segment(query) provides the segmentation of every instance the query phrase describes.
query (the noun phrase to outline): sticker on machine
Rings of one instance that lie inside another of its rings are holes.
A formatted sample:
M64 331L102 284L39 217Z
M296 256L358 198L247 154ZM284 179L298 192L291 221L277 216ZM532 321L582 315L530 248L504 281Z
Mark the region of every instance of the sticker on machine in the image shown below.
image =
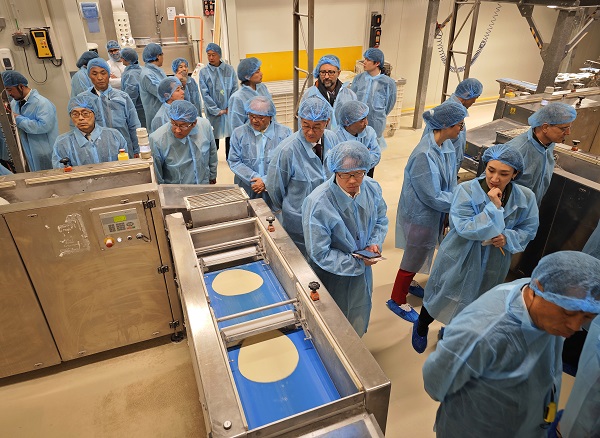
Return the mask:
M231 269L224 271L215 276L212 285L213 290L220 295L231 296L246 294L254 291L261 287L264 281L261 276L253 272L243 269Z
M58 249L58 256L61 257L72 254L76 254L81 252L90 250L90 244L87 231L86 230L82 216L78 213L74 213L66 216L64 223L57 226L57 229L60 236L57 241L60 246Z
M247 338L242 341L238 359L238 368L240 372L246 379L260 383L272 383L287 378L293 373L297 366L299 361L299 354L293 342L279 330L272 331Z

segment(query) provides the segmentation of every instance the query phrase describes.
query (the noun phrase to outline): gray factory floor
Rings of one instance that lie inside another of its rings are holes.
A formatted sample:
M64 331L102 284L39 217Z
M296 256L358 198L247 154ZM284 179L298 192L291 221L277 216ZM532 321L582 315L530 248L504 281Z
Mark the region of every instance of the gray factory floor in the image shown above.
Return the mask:
M186 437L205 436L200 404L187 343L173 344L163 338L59 365L51 368L0 380L0 435L23 438L36 437L54 438L90 437ZM384 254L388 259L375 265L373 305L369 329L363 340L392 382L392 388L386 436L392 438L410 436L425 438L436 436L432 430L438 403L429 398L423 388L421 369L426 358L435 348L439 323L435 322L430 330L429 347L421 356L411 348L410 325L390 312L386 305L403 251L394 248L394 228L397 203L402 184L403 171L410 153L421 137L421 130L411 129L412 115L401 118L401 126L392 138L387 139L388 147L375 171L375 179L381 183L388 208L390 227L384 246ZM471 128L492 120L494 103L471 107L467 125ZM218 183L230 183L234 180L221 149L219 156ZM564 406L573 382L572 376L564 375L560 406ZM409 302L420 310L421 299L409 296ZM428 276L417 275L416 280L424 284Z

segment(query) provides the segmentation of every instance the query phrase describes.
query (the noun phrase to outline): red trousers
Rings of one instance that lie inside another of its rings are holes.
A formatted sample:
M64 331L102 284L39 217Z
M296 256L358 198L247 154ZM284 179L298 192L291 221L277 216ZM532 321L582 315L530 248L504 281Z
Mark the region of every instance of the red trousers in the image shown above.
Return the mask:
M403 270L399 269L395 280L391 295L391 299L399 305L406 304L407 300L406 299L409 291L409 287L416 274L416 273Z

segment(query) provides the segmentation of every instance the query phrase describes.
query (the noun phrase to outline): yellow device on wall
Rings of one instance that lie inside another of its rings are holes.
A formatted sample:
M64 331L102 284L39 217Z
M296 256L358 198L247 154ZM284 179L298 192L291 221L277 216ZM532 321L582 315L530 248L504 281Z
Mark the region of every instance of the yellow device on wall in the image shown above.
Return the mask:
M42 28L30 29L31 40L32 40L36 55L38 58L43 59L54 58L54 53L47 28Z

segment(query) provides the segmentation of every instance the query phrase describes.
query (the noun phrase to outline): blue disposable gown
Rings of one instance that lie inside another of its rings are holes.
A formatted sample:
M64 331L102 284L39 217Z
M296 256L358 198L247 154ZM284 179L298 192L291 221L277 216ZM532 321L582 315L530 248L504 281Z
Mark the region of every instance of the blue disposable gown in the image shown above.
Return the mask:
M174 136L170 123L162 126L149 136L149 141L152 151L157 180L158 184L208 184L211 180L215 180L217 176L217 166L218 162L216 144L212 132L212 128L207 120L202 118L197 118L197 124L184 139L178 139Z
M600 315L592 321L579 361L577 375L560 423L560 430L563 437L568 438L579 438L583 437L598 438L600 431Z
M11 175L12 175L12 172L11 172L6 168L2 165L0 165L0 176Z
M404 179L397 212L395 241L396 247L405 249L400 268L409 272L429 273L436 245L441 241L445 214L449 212L452 199L452 192L456 186L456 172L454 148L450 140L445 140L441 147L435 143L433 131L428 136L422 137L419 143L410 155L404 171Z
M505 207L498 209L491 201L480 185L480 178L460 184L455 190L450 211L450 231L442 241L425 288L424 305L430 315L446 325L468 305L484 293L504 281L510 267L512 254L522 252L528 243L535 237L539 223L539 216L535 196L531 190L512 183L512 191ZM503 253L493 245L481 246L482 242L493 238L501 234L507 238Z
M51 101L39 94L37 90L32 89L29 94L26 102L20 109L17 100L11 100L11 107L14 114L20 138L29 167L31 171L38 171L52 168L52 147L58 135L58 123L56 107Z
M94 107L95 119L98 125L115 129L121 133L127 142L130 154L130 158L139 153L139 146L136 131L141 125L134 105L131 99L127 93L123 91L114 89L110 85L104 92L100 92L100 97L93 92L93 88L82 93L81 96L87 98L91 102Z
M339 112L339 110L342 104L348 101L357 100L357 96L349 87L349 83L345 83L341 87L335 100L332 109L332 116L329 124L328 125L328 129L335 130L338 126L338 121L336 116ZM310 86L302 96L302 101L311 96L315 96L320 98L329 104L329 103L321 93L317 86Z
M129 150L125 139L120 132L114 129L96 125L94 129L90 134L90 140L86 139L82 132L76 128L69 132L60 135L55 141L52 157L52 164L54 168L62 168L61 159L66 157L70 158L72 166L77 166L118 160L119 149Z
M162 103L158 96L158 87L161 81L167 77L163 70L159 67L151 63L146 63L141 72L139 81L140 89L140 95L146 118L146 127L149 128L154 117L160 108Z
M140 78L142 67L138 64L131 64L126 67L121 77L121 90L128 94L135 106L141 126L146 128L146 119L142 102L140 95Z
M199 82L200 90L204 103L206 116L213 127L215 138L217 139L229 137L231 133L227 114L216 116L220 111L228 108L229 99L238 89L237 75L233 67L222 61L218 68L209 64L200 70L199 77Z
M373 168L380 162L381 156L381 151L375 131L369 126L362 132L355 136L351 134L342 126L338 126L334 131L338 137L340 142L342 142L351 140L358 141L366 146L369 151L370 157L371 158L370 167Z
M313 152L312 145L305 138L301 129L284 140L274 152L267 173L267 181L266 186L272 201L273 209L282 211L282 225L286 231L303 254L305 253L301 207L304 200L315 188L325 181L326 177L324 166L318 156ZM325 130L324 134L323 157L334 146L339 142L337 136L329 130Z
M251 189L251 179L260 177L267 186L267 171L275 149L285 138L289 137L292 133L291 129L285 126L272 121L263 134L257 131L248 123L236 129L231 136L231 146L228 159L228 163L232 171L235 175L234 182L244 189L251 198L262 197L269 206L273 207L267 191L257 194Z
M202 104L200 98L200 94L198 86L196 82L193 77L189 76L186 84L184 88L184 99L193 104L197 108L199 117L202 117Z
M528 131L518 136L505 144L517 150L523 155L524 161L524 170L522 175L516 182L532 190L536 195L538 207L549 186L555 165L553 154L555 143L551 143L547 148L541 145L533 136L533 130L529 129Z
M582 251L587 254L591 255L599 259L600 259L600 219L596 228L586 243Z
M161 107L155 116L152 122L151 127L151 132L155 132L158 128L166 123L170 123L171 119L168 113L171 105L165 102Z
M540 438L546 437L546 430L542 429L544 410L550 401L553 384L557 390L554 399L558 401L562 371L562 356L563 338L551 335L535 327L525 306L521 288L531 280L527 278L500 285L487 292L463 310L445 329L443 339L438 342L436 350L428 357L423 367L424 388L433 399L442 402L437 413L435 425L438 437L480 438L485 437Z
M89 78L87 68L86 66L82 66L71 78L71 97L74 97L87 90L92 86L91 80Z
M370 314L373 282L371 266L366 266L363 261L352 256L352 252L363 249L376 243L381 249L388 230L387 207L382 195L382 190L377 182L368 177L363 180L359 193L353 200L336 183L333 176L312 192L304 201L302 208L302 222L307 254L312 267L357 333L361 337L367 330Z
M383 74L372 76L366 72L362 72L353 79L351 86L352 90L357 95L357 100L361 101L369 106L368 123L375 130L381 147L385 149L385 142L383 135L386 125L387 116L392 110L396 104L397 92L397 87L395 81L391 78Z
M261 83L256 85L256 90L252 89L250 86L244 85L234 93L230 97L228 105L228 118L231 133L238 127L243 125L249 120L245 110L245 104L254 97L259 96L263 96L271 98L271 96L267 88L264 84ZM276 120L274 116L272 120Z

